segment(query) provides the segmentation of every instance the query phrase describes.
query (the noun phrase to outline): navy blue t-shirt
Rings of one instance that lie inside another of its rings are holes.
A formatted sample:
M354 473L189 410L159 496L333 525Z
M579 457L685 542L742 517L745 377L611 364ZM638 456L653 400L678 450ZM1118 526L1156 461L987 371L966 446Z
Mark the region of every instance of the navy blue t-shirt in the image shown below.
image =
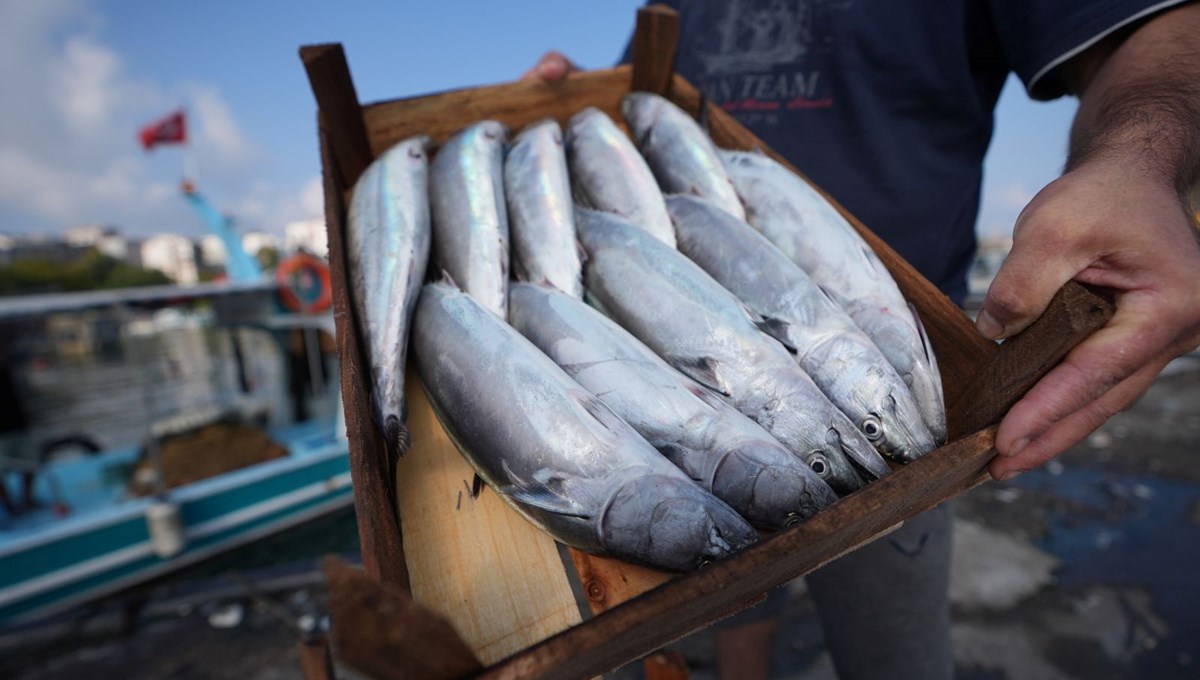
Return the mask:
M966 297L966 274L974 251L983 159L993 131L993 109L1008 73L1016 72L1034 98L1049 99L1065 94L1055 68L1107 34L1152 13L1181 2L1142 0L676 0L666 3L681 11L681 31L675 69L823 188L958 303Z

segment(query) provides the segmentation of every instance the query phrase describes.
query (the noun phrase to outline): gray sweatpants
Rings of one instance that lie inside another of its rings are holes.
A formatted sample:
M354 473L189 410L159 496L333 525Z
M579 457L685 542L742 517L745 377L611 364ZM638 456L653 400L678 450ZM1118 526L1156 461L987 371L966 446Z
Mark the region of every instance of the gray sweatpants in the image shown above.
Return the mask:
M950 639L949 588L953 511L947 503L907 521L900 529L808 575L806 580L820 616L825 642L841 680L888 678L892 680L933 680L953 678L953 659Z

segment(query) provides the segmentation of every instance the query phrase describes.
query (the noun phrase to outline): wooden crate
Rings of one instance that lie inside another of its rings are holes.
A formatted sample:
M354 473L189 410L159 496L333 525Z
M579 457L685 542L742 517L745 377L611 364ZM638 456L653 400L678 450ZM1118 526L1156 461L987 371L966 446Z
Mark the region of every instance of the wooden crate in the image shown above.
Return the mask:
M986 479L984 468L994 453L994 422L1072 347L1111 317L1111 305L1074 283L1061 290L1044 316L1021 335L999 346L981 337L964 314L881 240L838 206L873 247L921 315L938 357L945 388L950 443L842 500L805 523L774 535L736 556L687 575L672 576L572 551L571 562L595 615L582 623L566 586L568 574L549 541L486 491L476 500L470 490L471 473L434 417L414 372L408 372L408 395L414 446L392 473L381 438L370 420L368 371L348 296L343 232L349 189L371 160L399 139L426 133L439 143L464 125L489 117L516 129L548 115L562 122L586 106L595 106L619 121L619 99L630 90L653 90L697 116L703 101L696 89L672 71L678 19L671 10L654 7L639 11L632 66L573 74L564 83L519 82L360 106L340 45L319 45L300 49L317 101L336 322L356 506L366 576L381 584L331 590L335 639L345 660L374 675L476 676L488 678L587 677L616 668L761 599L766 591L807 573ZM720 108L708 105L709 130L718 147L738 149L767 148ZM448 618L467 645L451 640L429 610ZM401 593L410 592L423 607L412 606Z

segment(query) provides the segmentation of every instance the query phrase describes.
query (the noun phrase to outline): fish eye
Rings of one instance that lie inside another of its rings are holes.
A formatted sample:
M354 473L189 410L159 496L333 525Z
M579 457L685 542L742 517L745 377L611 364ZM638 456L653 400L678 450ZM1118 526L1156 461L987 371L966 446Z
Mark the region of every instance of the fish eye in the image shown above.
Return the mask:
M828 460L820 451L815 451L809 456L808 463L810 466L821 478L825 478L830 474L831 470Z
M861 425L861 429L868 439L874 441L880 438L883 433L882 425L879 419L874 416L868 416L863 421Z

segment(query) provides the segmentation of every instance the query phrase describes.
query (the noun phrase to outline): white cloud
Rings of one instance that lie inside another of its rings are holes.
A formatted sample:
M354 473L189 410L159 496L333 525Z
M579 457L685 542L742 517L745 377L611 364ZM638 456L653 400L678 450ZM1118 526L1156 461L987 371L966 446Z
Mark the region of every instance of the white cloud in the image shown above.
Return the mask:
M0 29L0 100L5 102L5 118L0 130L0 231L57 232L81 222L113 223L134 236L173 230L196 237L204 233L203 225L180 195L178 185L184 165L179 148L166 148L145 155L134 140L137 129L183 103L188 113L191 141L187 153L198 172L201 190L220 211L236 214L239 229L282 233L286 221L320 216L319 181L286 187L265 178L269 157L240 126L237 113L214 83L188 81L161 83L133 74L120 51L105 39L102 11L74 0L5 3ZM314 206L311 195L315 182L318 199Z

